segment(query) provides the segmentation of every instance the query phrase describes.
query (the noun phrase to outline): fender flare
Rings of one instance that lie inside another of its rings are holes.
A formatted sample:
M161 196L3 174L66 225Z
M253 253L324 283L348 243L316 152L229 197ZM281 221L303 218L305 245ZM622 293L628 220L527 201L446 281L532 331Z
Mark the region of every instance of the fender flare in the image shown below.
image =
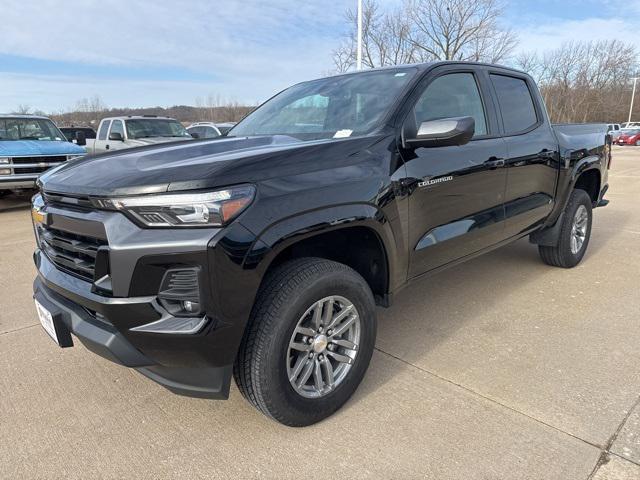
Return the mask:
M382 249L386 261L387 275L387 290L391 289L396 275L406 275L406 271L402 273L399 259L401 255L400 249L402 244L401 239L397 239L387 217L381 209L370 203L362 202L336 205L303 211L277 221L265 228L260 232L246 254L243 264L244 268L255 269L261 279L277 256L289 247L299 242L327 232L356 227L364 227L375 233Z

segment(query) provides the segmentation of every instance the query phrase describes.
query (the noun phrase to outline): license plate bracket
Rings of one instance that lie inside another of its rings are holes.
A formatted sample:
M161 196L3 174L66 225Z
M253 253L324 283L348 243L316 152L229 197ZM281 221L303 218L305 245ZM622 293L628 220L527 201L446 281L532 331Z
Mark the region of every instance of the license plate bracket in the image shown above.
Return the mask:
M73 341L71 337L71 333L62 320L62 314L56 311L47 305L45 306L48 302L44 302L34 299L38 317L43 328L56 344L63 348L69 347L73 346Z

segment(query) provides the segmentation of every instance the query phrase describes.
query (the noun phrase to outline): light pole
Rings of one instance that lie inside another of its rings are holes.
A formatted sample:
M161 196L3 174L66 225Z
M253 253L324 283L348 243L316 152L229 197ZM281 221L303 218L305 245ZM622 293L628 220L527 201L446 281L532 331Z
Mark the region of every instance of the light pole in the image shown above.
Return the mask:
M633 84L631 100L628 118L628 122L631 122L631 119L634 101L635 94L636 84L638 77L634 77L633 80Z
M358 0L357 9L357 50L356 57L357 55L356 64L356 69L361 71L362 65L362 0Z

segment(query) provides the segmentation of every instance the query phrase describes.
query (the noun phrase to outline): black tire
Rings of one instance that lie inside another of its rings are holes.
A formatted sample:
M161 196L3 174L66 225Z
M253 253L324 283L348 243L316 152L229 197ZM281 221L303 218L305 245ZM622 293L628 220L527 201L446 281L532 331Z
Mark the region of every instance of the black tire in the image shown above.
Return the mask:
M577 265L582 259L587 249L590 237L592 222L592 200L585 190L575 189L571 194L569 201L565 209L558 244L555 246L539 246L539 253L543 261L548 265L565 268L571 268ZM571 246L572 230L577 211L583 205L587 213L587 217L586 234L582 245L577 252L573 252Z
M298 427L311 425L328 417L340 408L356 390L368 368L375 344L377 322L373 295L366 281L350 267L336 262L318 258L302 258L287 262L277 267L267 275L259 291L234 367L234 378L242 395L255 407L268 416L285 425ZM360 341L353 364L342 381L329 393L318 398L306 398L295 391L287 375L287 353L291 337L298 321L315 302L333 294L346 298L356 307L360 321Z

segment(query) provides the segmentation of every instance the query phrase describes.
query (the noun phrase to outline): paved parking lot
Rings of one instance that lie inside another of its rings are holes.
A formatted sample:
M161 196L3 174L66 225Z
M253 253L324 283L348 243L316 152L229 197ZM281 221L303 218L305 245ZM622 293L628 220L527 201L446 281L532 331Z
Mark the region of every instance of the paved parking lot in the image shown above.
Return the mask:
M28 209L20 208L19 200L0 201L0 209L10 205L18 208L0 212L0 478L300 478L304 477L478 479L640 479L640 148L615 148L608 207L595 211L591 244L582 265L568 271L542 265L535 247L523 240L405 289L390 310L379 309L379 336L371 367L355 397L336 416L311 428L293 429L276 424L249 407L234 387L227 403L175 396L132 371L112 364L78 346L63 350L56 347L38 325L31 297L33 241Z

